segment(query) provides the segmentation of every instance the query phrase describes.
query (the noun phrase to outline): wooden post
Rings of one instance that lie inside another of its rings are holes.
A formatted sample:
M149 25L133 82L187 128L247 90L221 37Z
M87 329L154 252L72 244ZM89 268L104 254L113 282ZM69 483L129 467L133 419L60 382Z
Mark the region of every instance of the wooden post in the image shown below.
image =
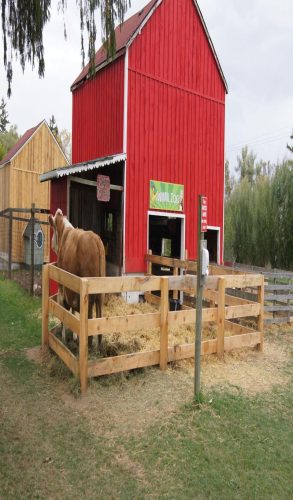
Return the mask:
M150 275L152 274L152 262L148 261L147 264L147 274ZM152 250L149 249L148 252L148 254L152 254Z
M43 266L42 279L42 347L48 346L49 342L48 319L49 321L49 265L47 264Z
M168 323L169 301L169 282L167 277L161 277L161 303L160 310L161 314L160 337L160 370L167 370L168 352Z
M178 299L178 292L177 290L173 290L173 299L179 300ZM178 269L179 268L175 267L173 269L173 276L178 276Z
M260 342L257 346L258 351L263 351L263 343L264 331L263 333L264 327L264 275L262 278L262 283L258 288L258 301L260 304L260 312L258 318L257 324L257 328L260 333L261 337L261 341Z
M80 324L79 347L79 369L80 381L81 393L83 394L86 392L88 384L88 315L89 297L87 291L88 286L88 282L86 278L82 278L80 288Z
M34 276L35 256L35 205L36 204L32 203L31 210L31 232L30 236L31 240L31 265L30 272L31 270L30 277L30 295L33 295L34 280Z
M224 344L225 322L225 289L226 287L224 278L219 278L218 295L218 308L217 331L217 354L219 358L223 358L224 352Z
M12 243L13 239L12 235L13 223L13 214L12 209L9 209L9 228L8 243L9 247L8 250L8 278L11 279L12 277Z

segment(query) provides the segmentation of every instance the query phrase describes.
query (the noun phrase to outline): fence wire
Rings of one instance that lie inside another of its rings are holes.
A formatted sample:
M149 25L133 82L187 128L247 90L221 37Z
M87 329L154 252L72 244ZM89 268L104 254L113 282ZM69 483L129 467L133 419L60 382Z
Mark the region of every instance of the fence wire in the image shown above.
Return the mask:
M49 261L50 244L48 216L49 210L41 208L36 208L34 204L29 208L8 208L0 212L0 273L9 279L15 280L32 295L41 295L41 281L42 267L43 263Z

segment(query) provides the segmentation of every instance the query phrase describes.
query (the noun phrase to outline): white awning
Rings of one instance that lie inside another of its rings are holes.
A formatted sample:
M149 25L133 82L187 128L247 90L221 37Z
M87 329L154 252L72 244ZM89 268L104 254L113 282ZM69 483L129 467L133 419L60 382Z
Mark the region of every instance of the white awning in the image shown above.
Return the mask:
M58 168L47 172L40 175L40 181L42 182L60 178L62 177L100 168L105 166L110 165L121 162L126 160L126 154L122 153L116 155L100 158L86 162L80 163Z

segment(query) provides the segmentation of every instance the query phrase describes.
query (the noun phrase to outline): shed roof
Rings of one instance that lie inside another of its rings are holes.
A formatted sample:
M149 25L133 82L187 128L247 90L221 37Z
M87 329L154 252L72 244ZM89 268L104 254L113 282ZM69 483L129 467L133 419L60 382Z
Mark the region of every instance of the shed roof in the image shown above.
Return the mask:
M103 45L100 47L95 56L95 69L96 73L100 69L125 53L127 46L131 44L133 38L139 33L139 29L147 18L161 4L163 0L151 0L145 7L115 28L116 45L116 52L113 58L107 58L107 54ZM228 87L218 58L200 9L196 0L193 1L199 15L215 59L227 93L228 91ZM71 87L72 91L81 83L88 78L90 66L90 62L84 68L77 78L76 78Z

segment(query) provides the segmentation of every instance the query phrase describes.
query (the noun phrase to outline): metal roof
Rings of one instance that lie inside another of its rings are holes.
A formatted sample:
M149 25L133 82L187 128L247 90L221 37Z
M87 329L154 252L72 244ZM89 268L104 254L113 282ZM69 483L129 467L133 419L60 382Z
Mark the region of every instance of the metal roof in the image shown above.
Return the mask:
M103 45L100 47L95 56L95 64L96 72L112 62L116 59L124 54L126 49L132 42L153 13L163 0L151 0L148 4L137 13L116 27L115 31L116 43L116 54L111 58L107 58L107 54ZM196 0L192 0L197 11L202 23L209 43L214 56L227 93L228 93L228 86L222 69L209 33L199 6ZM87 64L71 86L71 90L74 90L75 88L89 77L90 64Z
M126 154L121 153L114 155L96 159L85 162L74 164L67 166L58 168L47 172L40 175L40 181L42 182L60 178L66 176L70 175L100 168L104 166L111 165L126 160Z

